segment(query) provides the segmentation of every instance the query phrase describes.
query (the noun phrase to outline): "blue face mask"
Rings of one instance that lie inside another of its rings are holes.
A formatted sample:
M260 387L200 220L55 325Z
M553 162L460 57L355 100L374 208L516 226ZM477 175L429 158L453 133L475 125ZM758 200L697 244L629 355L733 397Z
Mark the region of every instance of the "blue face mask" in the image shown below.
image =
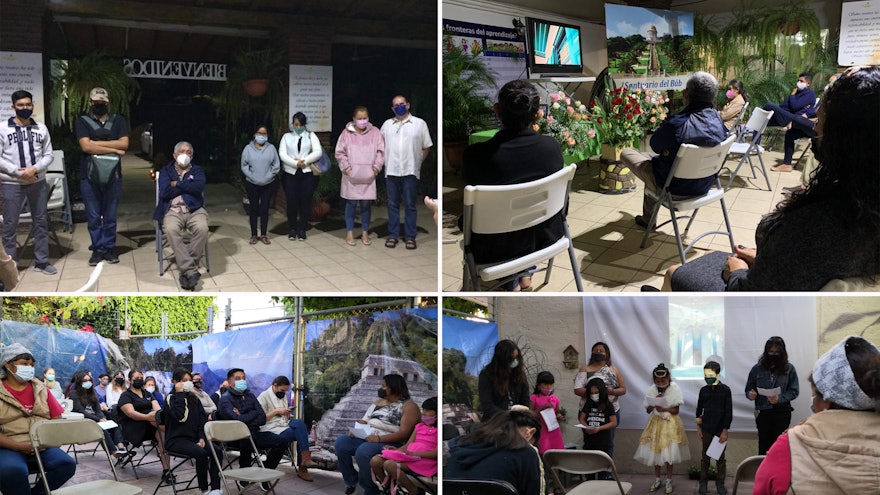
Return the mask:
M405 103L401 103L402 104L395 105L393 108L394 114L401 117L406 115L409 112Z
M256 135L255 138L255 142L258 144L262 145L266 143L268 139L267 136L263 135Z
M82 383L82 387L87 390L90 389L91 389L92 385L93 385L91 381L85 381L83 382Z
M240 392L244 392L247 388L247 384L246 380L236 380L235 383L234 387L236 391Z

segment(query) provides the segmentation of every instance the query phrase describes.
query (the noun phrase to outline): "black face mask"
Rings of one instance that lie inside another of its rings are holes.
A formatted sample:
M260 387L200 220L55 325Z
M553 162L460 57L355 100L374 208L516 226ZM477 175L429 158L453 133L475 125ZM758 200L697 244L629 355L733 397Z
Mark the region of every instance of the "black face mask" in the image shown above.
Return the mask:
M134 379L132 383L132 388L137 389L141 389L144 385L144 380L142 379Z
M31 116L33 112L33 109L26 108L24 109L16 109L15 112L17 117L22 120L28 120Z
M97 116L103 116L107 114L108 112L108 108L109 108L107 104L97 104L92 106L92 113Z
M387 395L387 393L385 389L383 388L379 388L378 391L378 397L384 399Z
M124 385L124 378L118 377L114 379L114 382L119 385Z
M194 381L193 384L194 387L200 389L202 388L203 382L201 381Z
M285 392L275 392L275 396L280 399L283 399L285 396Z
M602 362L606 361L606 358L604 354L594 352L594 353L591 354L591 361L596 362Z

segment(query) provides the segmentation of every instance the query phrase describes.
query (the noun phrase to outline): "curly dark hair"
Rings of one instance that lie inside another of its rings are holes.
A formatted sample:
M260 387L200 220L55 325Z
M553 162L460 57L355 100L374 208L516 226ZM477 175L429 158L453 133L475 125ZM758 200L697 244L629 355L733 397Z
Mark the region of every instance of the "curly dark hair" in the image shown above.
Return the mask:
M852 235L857 247L856 253L840 253L840 255L863 255L867 260L861 274L872 277L880 272L880 155L878 151L878 123L880 119L880 67L868 67L836 80L824 94L820 107L817 130L820 134L816 154L819 164L811 177L806 189L793 195L789 201L780 203L773 215L783 215L787 212L816 203L826 203L836 214L837 219Z

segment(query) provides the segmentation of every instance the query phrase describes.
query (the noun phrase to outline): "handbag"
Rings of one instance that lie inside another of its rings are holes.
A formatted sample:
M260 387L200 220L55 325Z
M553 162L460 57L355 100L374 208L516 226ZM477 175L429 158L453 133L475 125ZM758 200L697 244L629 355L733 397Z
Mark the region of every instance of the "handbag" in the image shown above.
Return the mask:
M311 166L312 170L316 175L320 175L329 171L332 165L332 163L329 157L326 152L322 150L322 155L320 159Z
M121 160L118 154L110 153L111 154L89 155L87 163L87 176L89 181L96 185L103 187L108 185L114 181L119 177L121 169Z

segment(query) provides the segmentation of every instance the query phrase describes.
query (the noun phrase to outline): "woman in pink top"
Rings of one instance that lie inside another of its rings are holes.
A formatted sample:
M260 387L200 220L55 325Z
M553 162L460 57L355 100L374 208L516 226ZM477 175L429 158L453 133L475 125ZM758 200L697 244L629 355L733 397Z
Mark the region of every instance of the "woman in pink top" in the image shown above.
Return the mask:
M376 199L376 177L384 166L384 140L380 130L370 124L367 107L359 106L354 109L352 122L347 123L337 142L335 155L343 175L341 183L341 197L346 200L345 219L347 232L346 243L352 247L356 244L353 235L355 211L359 205L361 209L361 224L362 230L361 239L364 245L370 245L369 227L371 214L371 202Z

